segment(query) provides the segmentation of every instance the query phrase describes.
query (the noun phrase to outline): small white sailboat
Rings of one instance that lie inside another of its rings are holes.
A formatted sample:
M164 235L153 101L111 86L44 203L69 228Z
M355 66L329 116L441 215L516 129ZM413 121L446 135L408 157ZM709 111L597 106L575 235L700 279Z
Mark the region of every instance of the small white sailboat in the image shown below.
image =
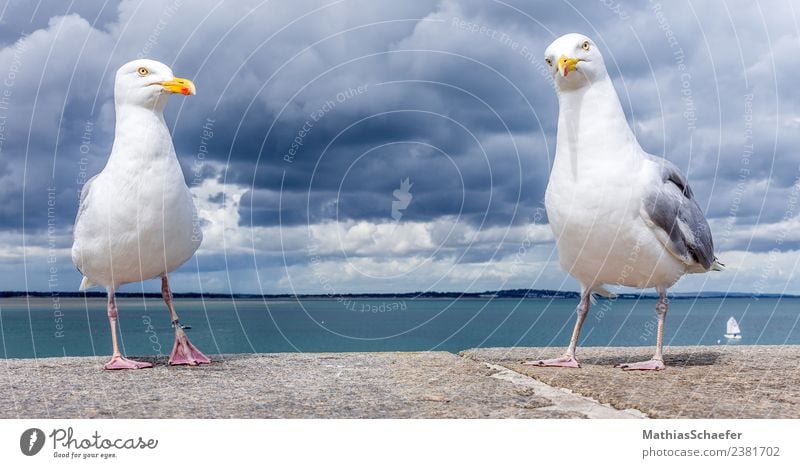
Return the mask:
M742 338L740 328L735 318L731 317L727 322L727 327L725 335L724 334L725 338L733 340L737 340Z

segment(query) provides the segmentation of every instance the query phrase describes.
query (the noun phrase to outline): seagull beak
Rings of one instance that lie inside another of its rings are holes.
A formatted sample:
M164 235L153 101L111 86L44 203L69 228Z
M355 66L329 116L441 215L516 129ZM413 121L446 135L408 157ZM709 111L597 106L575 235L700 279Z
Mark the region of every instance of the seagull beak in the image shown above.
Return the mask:
M179 93L185 95L196 95L196 89L194 83L190 80L176 77L171 80L159 83L164 89L172 93Z
M575 71L577 64L581 59L569 58L563 55L557 61L558 70L565 78L570 72Z

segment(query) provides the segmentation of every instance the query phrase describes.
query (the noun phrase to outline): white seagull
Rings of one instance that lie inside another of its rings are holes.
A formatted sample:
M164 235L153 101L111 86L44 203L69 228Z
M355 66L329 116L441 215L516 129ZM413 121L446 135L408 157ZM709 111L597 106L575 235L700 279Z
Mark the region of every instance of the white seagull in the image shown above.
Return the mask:
M556 241L561 266L581 284L581 294L574 331L566 354L559 358L527 362L531 365L561 367L580 367L575 354L581 328L589 309L593 293L611 296L605 285L620 285L638 288L655 288L659 296L656 308L658 320L656 351L651 360L618 365L627 370L660 370L665 368L662 352L664 323L668 308L666 292L682 275L723 269L715 257L710 228L683 174L673 163L644 151L628 125L620 102L597 46L590 38L579 34L567 34L557 39L546 48L545 60L553 77L560 107L557 132L556 154L545 197L546 210Z
M124 65L117 71L114 92L116 117L115 138L107 164L101 172L87 181L81 192L80 205L74 227L73 263L84 276L80 286L81 291L96 284L105 287L108 295L107 311L111 328L113 354L105 369L134 369L152 367L152 363L135 361L121 356L117 339L117 310L114 293L120 285L161 276L163 298L169 311L175 333L175 343L168 363L193 365L210 363L209 359L191 344L181 326L173 305L167 274L188 260L201 244L202 236L193 200L184 179L163 114L168 97L172 93L195 94L195 85L189 80L176 77L168 66L154 60L135 60Z

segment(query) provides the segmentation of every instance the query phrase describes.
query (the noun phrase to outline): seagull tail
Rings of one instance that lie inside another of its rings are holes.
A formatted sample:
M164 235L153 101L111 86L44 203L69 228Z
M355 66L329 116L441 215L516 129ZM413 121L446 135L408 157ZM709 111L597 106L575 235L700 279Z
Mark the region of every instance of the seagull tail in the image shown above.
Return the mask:
M710 268L711 271L723 271L725 268L725 264L721 262L715 257L713 262Z
M597 286L592 289L592 292L600 295L609 299L616 299L617 295L609 290L602 286ZM590 298L592 305L596 304L596 300L593 294Z
M91 287L96 286L96 284L91 282L88 278L88 277L84 276L81 282L79 287L79 291L84 291Z

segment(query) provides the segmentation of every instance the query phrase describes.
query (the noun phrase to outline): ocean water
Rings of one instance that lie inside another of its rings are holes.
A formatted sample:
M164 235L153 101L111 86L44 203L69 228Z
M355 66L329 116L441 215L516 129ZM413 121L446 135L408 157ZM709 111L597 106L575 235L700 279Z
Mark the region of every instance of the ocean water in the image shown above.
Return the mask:
M193 343L206 353L383 351L444 350L454 352L474 347L566 346L573 328L575 299L477 299L317 300L289 301L176 299L176 308ZM68 356L109 355L112 349L104 299L59 298L7 298L0 301L0 357L17 358ZM664 341L669 345L686 345L726 343L740 345L767 344L800 344L800 299L707 298L671 300ZM602 300L592 307L581 337L581 346L650 346L655 344L655 299L621 299L614 301ZM168 313L161 299L119 298L122 352L133 356L170 354L173 339ZM731 315L738 320L744 336L740 341L731 343L723 337L726 322Z

